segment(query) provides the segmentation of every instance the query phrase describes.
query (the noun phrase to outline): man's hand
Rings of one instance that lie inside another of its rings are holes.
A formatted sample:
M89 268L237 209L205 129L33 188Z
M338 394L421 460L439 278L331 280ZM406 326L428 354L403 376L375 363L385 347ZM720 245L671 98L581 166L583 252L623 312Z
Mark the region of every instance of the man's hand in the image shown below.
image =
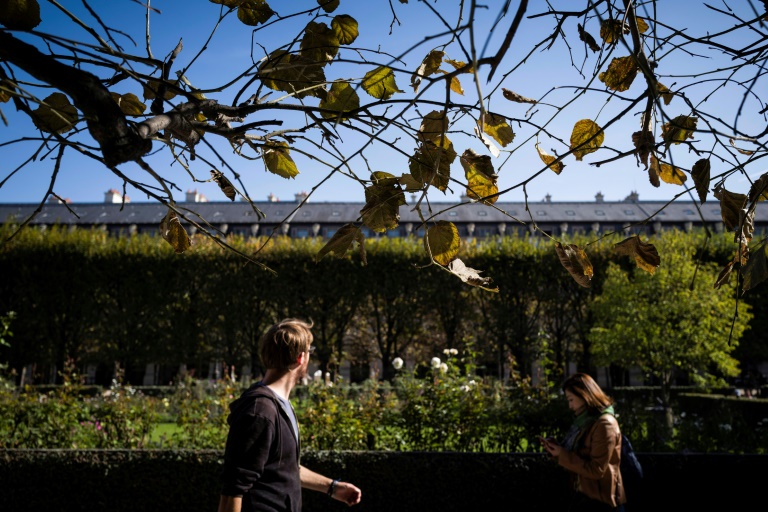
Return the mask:
M338 482L333 492L332 497L337 500L345 503L350 506L357 504L361 501L361 490L353 484L345 482Z

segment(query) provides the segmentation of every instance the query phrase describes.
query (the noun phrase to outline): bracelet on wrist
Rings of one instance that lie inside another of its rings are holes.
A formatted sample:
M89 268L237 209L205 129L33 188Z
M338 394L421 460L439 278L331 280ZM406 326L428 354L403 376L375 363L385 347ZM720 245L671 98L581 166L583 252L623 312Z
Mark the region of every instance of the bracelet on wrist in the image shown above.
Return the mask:
M332 498L336 488L336 487L339 482L339 479L334 479L329 486L327 491L327 495Z

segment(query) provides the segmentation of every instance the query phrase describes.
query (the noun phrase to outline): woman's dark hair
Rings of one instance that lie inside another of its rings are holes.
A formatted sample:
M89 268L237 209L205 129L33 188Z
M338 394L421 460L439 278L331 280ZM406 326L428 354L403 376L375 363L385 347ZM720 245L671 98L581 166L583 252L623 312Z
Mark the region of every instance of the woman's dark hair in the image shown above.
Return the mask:
M568 391L585 401L586 407L589 414L599 414L607 407L613 404L613 400L605 394L592 377L584 373L577 373L572 375L562 384L562 391Z

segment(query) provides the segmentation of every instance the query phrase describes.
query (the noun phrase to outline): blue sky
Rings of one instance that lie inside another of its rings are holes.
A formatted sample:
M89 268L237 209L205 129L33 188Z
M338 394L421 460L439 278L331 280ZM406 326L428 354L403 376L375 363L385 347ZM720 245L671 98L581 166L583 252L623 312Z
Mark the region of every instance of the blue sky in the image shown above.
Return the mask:
M536 51L524 64L506 77L503 73L518 63L554 26L550 18L526 18L492 84L481 82L484 95L498 85L532 98L540 98L555 85L586 85L598 58L589 51L582 76L576 68L585 60L585 50L571 24L564 25L570 48L559 38L548 51ZM586 156L582 162L567 157L562 175L547 170L526 186L529 199L536 202L549 193L555 201L591 201L599 190L607 200L619 200L636 190L642 199L669 200L685 188L662 183L661 188L652 188L642 167L636 167L634 157L597 168L588 163L613 155L608 151ZM408 4L392 1L399 22L394 22L389 2L368 2L343 0L335 14L349 14L359 21L361 36L352 46L378 48L404 58L401 67L414 71L426 53L448 38L425 42L424 36L442 31L437 19L425 4L412 0ZM226 17L207 48L186 74L194 86L207 90L225 83L250 65L252 41L256 58L263 55L259 45L270 51L297 36L310 17L304 14L253 34L233 16ZM219 6L205 0L152 0L151 5L162 12L151 14L151 45L155 57L164 58L181 39L185 45L174 70L184 68L199 50L218 19ZM573 89L561 88L549 92L543 102L561 104L573 99L573 105L555 117L556 108L538 104L530 120L540 125L546 124L556 138L538 138L545 151L563 153L574 122L582 118L607 119L624 105L618 98L606 103L607 94L599 91L583 96L574 96ZM237 157L226 144L215 143L227 163L240 174L247 191L254 200L263 200L270 193L289 201L296 192L309 191L330 172L324 165L293 152L301 174L296 179L286 180L266 172L262 163ZM123 190L121 180L91 160L69 153L60 171L54 192L75 202L101 202L107 189ZM660 80L674 90L674 84L700 81L685 90L695 104L714 88L704 77L697 81L688 77L731 62L713 52L706 59L690 53L660 58L669 47L658 53ZM542 168L529 125L514 125L516 140L493 163L499 175L500 188L512 187ZM145 8L131 0L92 1L105 24L129 34L135 43L116 33L115 38L128 52L145 55ZM39 202L45 195L54 166L51 156L42 151L37 161L24 167L0 187L0 202ZM734 21L685 2L659 1L659 19L685 25L692 36L714 31ZM384 146L367 149L365 160L357 158L349 165L361 178L368 178L368 169L399 175L408 171L406 158ZM185 190L196 189L212 200L225 200L214 183L196 183L164 153L148 159L157 170L167 176L179 187L173 194L181 201ZM494 32L490 30L504 1L488 0L488 9L478 11L476 40L479 53L490 36L489 52L493 51L511 23L512 14L502 19ZM365 198L360 184L343 176L334 176L313 192L313 201L361 201ZM89 37L49 3L41 0L42 23L36 30L88 41ZM37 134L29 119L16 113L11 103L0 104L9 126L0 125L0 143ZM632 131L639 130L639 107L607 131L605 145L627 150ZM0 181L17 168L38 146L33 142L0 147ZM741 97L729 88L716 92L703 107L731 121ZM755 116L757 102L750 100L744 107L748 113L738 126L747 133L759 133L765 125L765 117ZM504 103L498 93L490 108L512 117L526 118L531 105ZM335 78L360 77L367 69L338 62L331 64L327 76ZM269 3L283 16L298 9L316 7L315 0L273 1ZM489 153L476 138L458 134L452 138L459 154L469 147L481 154ZM475 103L478 94L468 74L461 78L466 95L453 97L456 102ZM676 164L688 169L698 157L680 149L673 152ZM452 185L453 193L430 192L432 201L455 200L463 192L460 186ZM90 25L93 21L77 0L60 1ZM198 179L208 180L210 167L203 162L190 162L190 169ZM347 153L358 149L365 139L348 134L340 144ZM452 20L456 2L433 2L445 19ZM110 90L141 95L139 87L125 80ZM687 114L687 108L680 99L668 107L671 115ZM732 189L748 189L747 179L734 177L726 183ZM398 87L412 97L408 75L397 75ZM128 163L120 170L145 181L142 170ZM403 138L393 141L405 153L413 153L414 143ZM381 55L348 54L341 56L387 62ZM754 179L765 171L765 165L758 163L746 169ZM523 200L522 186L505 195L503 200ZM450 58L465 60L456 44L445 50ZM640 76L626 96L639 95L644 84ZM130 188L126 191L133 201L148 200L139 191ZM540 13L544 2L532 2L527 15ZM454 176L464 177L457 159L451 169ZM594 21L585 28L597 38L599 29ZM232 96L211 94L207 95L224 103ZM604 90L603 84L594 80L592 88ZM756 93L766 90L758 80ZM552 4L566 6L574 3L561 1ZM742 5L745 18L753 15ZM302 119L288 117L296 126ZM625 55L625 50L617 50L615 56ZM274 91L270 100L280 96Z

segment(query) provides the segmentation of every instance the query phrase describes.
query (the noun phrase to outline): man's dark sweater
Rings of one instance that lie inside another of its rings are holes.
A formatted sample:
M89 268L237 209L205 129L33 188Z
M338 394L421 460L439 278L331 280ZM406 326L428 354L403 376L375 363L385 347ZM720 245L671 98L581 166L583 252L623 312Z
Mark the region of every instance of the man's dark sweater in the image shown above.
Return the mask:
M299 469L300 448L290 420L280 405L274 392L264 385L257 383L244 392L241 397L231 403L228 421L230 428L225 448L222 496L242 496L242 511L287 512L297 512L301 510L301 487Z

